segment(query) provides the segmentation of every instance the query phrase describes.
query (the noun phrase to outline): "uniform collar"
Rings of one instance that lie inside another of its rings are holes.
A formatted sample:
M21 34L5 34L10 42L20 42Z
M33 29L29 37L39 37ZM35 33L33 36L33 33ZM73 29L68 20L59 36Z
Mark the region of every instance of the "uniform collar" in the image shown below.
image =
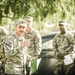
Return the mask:
M26 31L26 33L31 34L32 34L33 30L33 27L32 30L30 32Z
M60 37L63 36L67 36L68 31L66 31L62 36L61 32L59 35Z
M19 40L23 40L23 36L18 36L16 32L14 33L16 38Z

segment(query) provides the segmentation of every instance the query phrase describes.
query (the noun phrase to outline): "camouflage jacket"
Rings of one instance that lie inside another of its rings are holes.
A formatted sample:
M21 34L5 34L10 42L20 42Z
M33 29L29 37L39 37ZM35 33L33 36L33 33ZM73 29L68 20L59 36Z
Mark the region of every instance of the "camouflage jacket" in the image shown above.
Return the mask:
M8 32L5 28L0 26L0 62L4 62L5 60L4 48L5 40L8 34Z
M19 37L16 33L17 32L13 33L13 34L8 36L5 42L4 48L6 61L5 66L5 73L10 74L22 74L24 69L24 67L26 63L26 48L22 48L20 47L21 43L25 40L24 39L23 37Z
M74 49L74 35L71 33L67 32L63 35L60 34L60 33L55 36L53 40L53 50L56 52L61 52L63 54L67 54L73 51Z
M41 36L38 31L37 32L34 28L30 33L26 31L24 35L25 39L30 39L30 44L27 51L28 51L29 55L32 56L38 56L40 54L41 50Z

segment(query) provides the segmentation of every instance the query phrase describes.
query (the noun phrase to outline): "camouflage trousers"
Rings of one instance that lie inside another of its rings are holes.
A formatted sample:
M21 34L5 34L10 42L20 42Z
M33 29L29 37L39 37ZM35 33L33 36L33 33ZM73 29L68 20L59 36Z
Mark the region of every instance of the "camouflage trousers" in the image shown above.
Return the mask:
M4 64L2 63L0 63L0 75L5 75L4 66Z
M24 75L22 74L4 74L7 75Z
M5 72L5 75L26 75L24 74L6 74Z
M74 64L72 64L74 63L70 64L66 66L64 66L64 70L65 72L64 71L65 75L67 75L71 74L74 68Z
M59 61L57 64L57 69L56 67L55 75L70 75L72 72L74 68L74 64L73 63L68 65L66 65L62 62L64 61Z
M69 73L73 73L72 72L74 69L74 63L72 62L73 60L74 61L74 58L73 53L71 53L69 54L64 56L64 58L61 58L60 59L57 55L56 58L57 58L59 63L57 63L57 68L55 73L58 75L73 75ZM68 63L66 64L64 59L65 57L66 60L67 61L68 61L72 63ZM71 60L67 60L68 59L72 58L70 59L72 59L72 61ZM69 56L70 56L71 57L69 57ZM60 73L62 74L59 74ZM68 58L67 58L67 57L68 57Z
M64 65L62 60L58 59L58 63L56 65L56 69L54 71L54 75L65 75L64 70Z

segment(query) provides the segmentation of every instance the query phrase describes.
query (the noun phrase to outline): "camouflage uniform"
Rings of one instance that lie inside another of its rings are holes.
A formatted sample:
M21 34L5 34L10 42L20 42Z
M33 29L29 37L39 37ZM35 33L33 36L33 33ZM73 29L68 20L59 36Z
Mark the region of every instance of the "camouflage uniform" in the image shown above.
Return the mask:
M0 26L0 75L4 75L4 67L5 57L4 50L4 46L5 42L3 41L5 41L7 34L8 36L8 31L3 27Z
M39 33L35 30L34 29L30 32L25 32L24 38L25 37L26 39L30 39L30 44L27 50L29 54L29 55L34 57L39 55L39 52L41 52L41 37Z
M68 32L67 32L63 35L59 34L54 37L53 42L53 48L54 46L53 50L55 51L59 51L63 54L67 54L73 51L74 49L74 38L73 34L72 34Z
M4 47L6 60L5 67L5 73L8 74L12 74L16 75L14 74L23 75L24 75L23 72L24 74L24 70L26 61L26 50L25 52L26 49L25 48L21 48L20 45L24 40L24 38L23 37L19 37L16 33L17 32L13 33L13 34L8 36L8 38L7 38L5 43L6 43Z
M34 63L37 64L37 63L34 62L37 62L36 60L37 60L37 58L41 51L41 37L40 34L35 30L34 29L31 32L27 32L26 30L25 34L24 36L26 39L30 39L30 45L28 47L27 51L30 57L35 57L34 61L33 60L31 65L33 65ZM31 68L33 68L33 66L32 67L30 66L28 68L29 62L27 62L27 66L26 67L27 69L26 70L27 70L27 75L29 75L30 72L31 72ZM36 68L36 65L35 65L35 68ZM30 68L31 67L31 68ZM36 69L35 70L36 70Z
M72 53L73 50L74 52L74 37L72 33L68 32L67 32L63 35L61 35L61 33L58 34L54 37L53 42L53 49L55 52L55 54L60 62L64 61L62 59L62 57L63 57L68 54ZM58 56L61 55L61 57ZM68 69L68 68L67 67L67 69ZM66 72L66 71L65 70L65 72Z

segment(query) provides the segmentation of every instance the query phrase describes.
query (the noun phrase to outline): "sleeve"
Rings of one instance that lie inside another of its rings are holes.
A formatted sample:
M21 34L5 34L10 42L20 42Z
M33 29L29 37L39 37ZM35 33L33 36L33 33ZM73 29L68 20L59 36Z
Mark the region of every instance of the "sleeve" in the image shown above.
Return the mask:
M35 56L36 56L40 55L42 48L42 43L41 36L38 32L35 37Z
M26 53L26 59L28 62L31 56L28 54L27 49L25 55Z
M5 42L4 48L5 54L5 55L6 58L10 57L12 52L13 48L12 40L10 38L8 41L8 37Z
M69 47L67 48L66 49L67 52L71 50L73 51L74 49L74 36L75 35L71 34L66 37L69 39L67 39L69 42Z
M10 58L21 51L22 48L20 47L14 48L14 39L13 39L9 37L5 40L4 51L5 51L5 55L6 59L9 59Z

